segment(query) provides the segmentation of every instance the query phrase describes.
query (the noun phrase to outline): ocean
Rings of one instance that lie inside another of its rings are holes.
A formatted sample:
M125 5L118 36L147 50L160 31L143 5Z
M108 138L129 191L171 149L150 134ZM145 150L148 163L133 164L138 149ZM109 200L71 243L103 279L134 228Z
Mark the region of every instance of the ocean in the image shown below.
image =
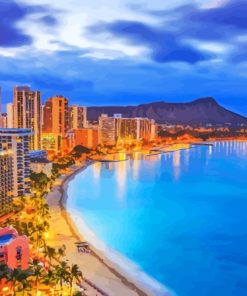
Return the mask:
M138 280L153 289L155 296L166 295L165 288L169 290L171 294L182 296L247 296L247 142L235 141L215 142L213 146L195 146L190 149L146 157L138 153L133 153L133 159L116 163L95 163L77 175L69 182L68 191L67 208L77 225L86 225L87 229L82 231L93 244L102 249L115 261L121 261L121 265Z

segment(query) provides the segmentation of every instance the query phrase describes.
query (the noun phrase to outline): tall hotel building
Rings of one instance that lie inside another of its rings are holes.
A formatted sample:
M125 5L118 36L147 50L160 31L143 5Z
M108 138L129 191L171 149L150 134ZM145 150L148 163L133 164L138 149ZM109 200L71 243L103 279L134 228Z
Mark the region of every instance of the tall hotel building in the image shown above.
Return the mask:
M9 128L13 128L14 121L13 120L13 105L12 103L8 103L6 108L7 110L7 127Z
M18 129L0 128L0 149L1 153L8 155L12 155L12 161L13 183L13 197L22 196L30 193L30 167L29 144L30 138L32 135L31 129ZM7 181L8 177L7 180L3 179L3 185L0 186L9 186L9 183ZM10 165L10 160L8 160L8 165ZM4 189L6 193L9 189Z
M43 119L42 142L42 149L55 152L56 153L65 152L67 147L67 133L69 129L69 119L68 104L68 100L62 96L57 96L48 99L45 104L43 108Z
M27 86L16 86L14 89L13 117L13 128L28 128L32 129L33 133L30 140L30 150L39 150L41 147L41 95L39 91L33 91Z
M118 143L120 141L125 142L129 142L134 141L138 142L143 140L150 141L155 139L155 121L151 119L145 118L125 118L117 117L116 120L116 139Z
M99 119L99 124L101 143L105 145L126 144L126 143L130 144L142 141L143 140L150 141L155 139L156 135L155 121L151 119L145 118L122 118L120 114L115 114L114 117L109 117L103 113Z
M112 146L116 144L116 118L114 117L108 117L108 115L106 114L102 114L99 118L99 123L100 139L100 143L104 145L107 145Z
M83 106L81 106L73 105L73 106L69 108L70 114L70 128L73 129L79 129L86 128L87 126L87 108Z
M10 149L6 151L0 150L0 213L4 210L8 208L12 201L13 195L13 185L14 187L13 180L13 153Z

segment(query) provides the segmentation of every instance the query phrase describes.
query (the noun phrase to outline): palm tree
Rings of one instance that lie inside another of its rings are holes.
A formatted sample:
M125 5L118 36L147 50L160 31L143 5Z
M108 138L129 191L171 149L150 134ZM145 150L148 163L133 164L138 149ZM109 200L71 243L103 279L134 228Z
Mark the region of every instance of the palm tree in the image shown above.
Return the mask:
M24 286L26 287L27 282L27 278L30 276L30 272L28 271L24 271L19 268L15 269L9 271L7 278L7 282L11 282L12 283L13 295L15 296L16 294L16 289L19 282L22 286L22 290L25 289Z
M44 257L49 259L49 269L50 269L52 261L52 259L55 259L56 257L56 252L55 248L49 247L51 246L46 246L43 252L44 256Z
M69 269L69 276L68 276L70 288L70 295L72 295L72 292L73 282L75 278L78 282L83 277L82 273L79 269L79 266L76 264L72 264L72 265Z
M61 258L65 256L65 253L66 247L63 243L62 247L59 247L57 253L58 257L58 261L60 261Z
M54 271L50 269L49 269L42 282L44 284L48 286L52 286L55 285L56 281L56 276Z
M40 278L44 276L45 271L43 266L38 259L35 259L31 260L30 264L30 268L32 272L32 276L36 277L35 278L36 292L37 295L39 284Z
M1 282L1 281L5 279L6 280L8 279L8 275L10 271L7 265L2 263L0 265L0 284Z
M30 280L28 280L28 277L31 275L29 274L25 274L27 275L23 276L23 280L21 281L22 289L21 287L22 293L23 296L25 295L25 291L27 290L31 290L32 286Z
M65 282L69 282L69 268L68 264L64 261L63 261L59 263L61 264L56 265L55 268L56 282L58 282L60 286L61 296L63 293L63 283Z
M50 218L49 209L49 208L48 204L44 203L45 204L40 204L39 209L38 207L39 216L43 218L44 219Z

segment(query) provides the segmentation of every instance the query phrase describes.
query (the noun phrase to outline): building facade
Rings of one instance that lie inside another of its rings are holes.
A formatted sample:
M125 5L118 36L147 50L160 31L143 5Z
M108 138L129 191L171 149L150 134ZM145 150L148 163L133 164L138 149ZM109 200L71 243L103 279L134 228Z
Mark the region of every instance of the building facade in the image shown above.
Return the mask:
M7 128L7 113L2 113L1 116L2 114L1 119L1 127L3 128Z
M7 113L7 128L13 128L14 124L13 117L13 105L12 103L8 103L6 108L7 110L6 109Z
M43 108L43 119L42 142L42 149L55 152L56 154L62 152L66 152L67 146L67 133L69 129L69 120L68 99L61 96L57 96L48 99L45 104Z
M30 139L30 150L39 150L41 147L41 95L39 91L33 91L27 86L16 86L14 89L13 117L13 124L14 128L28 128L32 129L33 133Z
M128 144L133 144L142 141L151 141L155 139L156 135L156 130L155 121L151 119L145 118L122 118L121 114L117 114L113 117L109 117L103 113L99 118L100 140L101 144L105 145Z
M112 146L116 144L116 119L113 117L109 117L108 115L104 114L102 114L99 118L99 125L100 139L100 143L107 146Z
M69 133L69 146L71 151L75 146L80 145L81 145L87 148L92 149L96 148L99 143L99 132L97 127L97 129L93 128L87 128L83 129L79 129L71 130Z
M27 270L29 267L29 241L27 237L25 236L19 236L16 230L12 228L1 228L0 231L0 263L6 264L10 269L12 269L19 268L23 270Z
M49 179L52 175L52 170L53 166L51 161L50 161L46 158L36 157L38 158L32 158L30 163L30 167L32 171L38 174L38 173L42 173L42 172L47 175L47 176Z
M87 128L87 108L83 106L81 106L73 105L73 106L69 108L70 112L70 128L73 129L78 129Z
M6 128L6 129L0 128L0 149L4 152L12 152L13 158L13 197L23 196L30 193L30 167L29 142L32 135L31 129L10 129Z
M0 213L6 210L11 205L13 196L13 186L14 188L13 179L13 154L11 150L7 150L7 151L0 150Z

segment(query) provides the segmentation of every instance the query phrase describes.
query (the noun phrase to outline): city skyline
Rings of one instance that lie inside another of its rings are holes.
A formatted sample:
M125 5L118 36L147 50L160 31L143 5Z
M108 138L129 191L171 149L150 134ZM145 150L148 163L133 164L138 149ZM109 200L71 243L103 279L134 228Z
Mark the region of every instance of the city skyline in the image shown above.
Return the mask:
M48 295L87 296L199 296L247 296L246 278L247 266L243 261L246 257L247 157L247 71L247 0L110 0L106 1L96 0L0 0L0 249L0 295L44 296Z
M74 104L90 106L95 105L131 105L163 100L169 102L186 102L199 97L212 96L221 104L230 109L243 115L247 115L247 105L245 97L246 85L245 63L246 29L247 25L245 17L247 5L244 1L176 1L172 4L163 4L161 0L151 4L144 0L134 4L128 1L116 2L110 1L106 7L102 7L96 0L84 3L83 8L78 0L50 3L46 0L32 1L34 0L12 1L1 1L0 8L1 18L0 27L4 33L0 40L0 60L2 67L0 73L0 82L3 94L3 105L12 99L12 89L14 85L29 85L34 89L40 89L44 100L55 95L64 95Z

